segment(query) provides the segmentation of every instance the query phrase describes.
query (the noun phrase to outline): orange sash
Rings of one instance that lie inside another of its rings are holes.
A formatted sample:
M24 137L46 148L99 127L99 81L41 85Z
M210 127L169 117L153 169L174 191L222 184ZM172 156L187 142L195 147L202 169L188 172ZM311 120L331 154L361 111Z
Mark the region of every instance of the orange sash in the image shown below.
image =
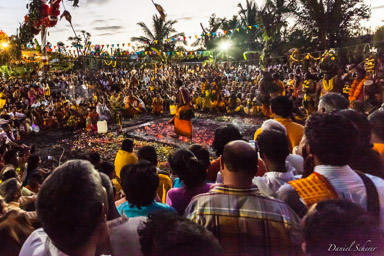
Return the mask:
M306 178L290 181L288 182L296 191L299 195L304 201L307 206L308 207L320 201L330 199L337 199L338 196L335 190L329 181L325 177L315 172Z

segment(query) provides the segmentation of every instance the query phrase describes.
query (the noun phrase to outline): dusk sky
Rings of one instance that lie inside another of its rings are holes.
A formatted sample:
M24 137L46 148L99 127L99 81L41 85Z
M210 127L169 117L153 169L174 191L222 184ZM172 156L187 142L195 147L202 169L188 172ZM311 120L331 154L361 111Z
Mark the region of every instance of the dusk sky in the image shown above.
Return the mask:
M142 35L140 28L135 23L142 21L149 25L151 24L152 15L157 13L155 8L150 0L80 0L79 8L73 8L70 2L65 1L66 8L72 15L72 19L73 25L76 31L85 30L92 34L92 44L119 44L131 42L131 36L138 36ZM156 0L155 2L162 5L168 14L168 18L178 20L178 22L175 27L180 32L185 32L187 36L193 36L201 33L200 22L207 26L209 16L214 13L219 17L225 17L230 18L235 14L237 14L239 9L237 5L240 1L244 6L245 0ZM14 34L27 13L26 5L31 0L0 0L0 29L10 35ZM49 29L49 34L48 41L54 44L60 40L68 44L67 38L74 35L68 23L64 19L55 26L57 27ZM374 28L384 25L382 13L384 12L384 8L372 10L372 18L363 24ZM381 1L375 0L365 0L365 2L373 7L382 6ZM257 0L258 5L263 5L264 0Z

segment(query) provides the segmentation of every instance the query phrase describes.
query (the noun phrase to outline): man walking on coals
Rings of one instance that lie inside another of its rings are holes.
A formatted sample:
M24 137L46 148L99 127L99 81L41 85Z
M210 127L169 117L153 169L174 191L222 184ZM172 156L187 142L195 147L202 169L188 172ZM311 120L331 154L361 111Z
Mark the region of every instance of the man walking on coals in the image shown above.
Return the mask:
M178 138L180 136L184 136L191 140L192 140L192 122L191 120L194 116L192 104L192 98L188 90L183 86L183 82L180 80L176 80L176 85L178 89L178 93L176 99L177 111L174 117L171 121L174 125L176 135L173 137Z

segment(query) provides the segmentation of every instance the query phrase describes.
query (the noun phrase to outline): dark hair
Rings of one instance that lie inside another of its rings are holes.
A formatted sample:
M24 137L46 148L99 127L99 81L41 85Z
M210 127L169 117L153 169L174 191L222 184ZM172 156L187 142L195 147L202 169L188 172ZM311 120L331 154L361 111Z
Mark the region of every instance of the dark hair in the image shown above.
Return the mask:
M199 161L199 162L203 164L205 169L208 169L210 165L210 154L207 148L199 144L194 144L190 146L189 150L196 156Z
M3 182L12 178L18 178L18 176L15 170L9 170L1 175L3 176L1 177Z
M121 149L128 152L131 152L133 148L133 141L129 139L125 139L122 144L122 145Z
M288 118L292 113L293 109L293 102L286 96L278 96L276 97L271 99L270 102L271 109L272 113L273 113L280 116L284 118Z
M40 160L40 156L38 155L32 155L28 157L27 173L22 185L25 186L28 184L29 184L29 180L33 173L36 172L36 167L37 169Z
M184 148L181 148L177 150L170 156L168 161L171 167L175 174L179 176L181 180L183 180L186 187L189 188L194 188L200 186L205 181L206 177L206 169L204 164L200 162L192 152Z
M149 216L143 227L138 229L140 243L142 253L146 256L150 256L154 255L159 256L177 256L181 255L188 256L214 256L223 254L220 244L210 231L190 220L184 218L178 215L166 213L158 213Z
M112 178L115 171L115 165L108 161L104 161L97 168L99 172L104 174L108 176L110 178Z
M329 249L332 244L340 246L350 245L354 240L356 244L364 245L369 240L373 241L371 245L380 245L379 235L381 231L377 227L379 226L376 220L369 215L359 206L347 200L326 200L318 203L310 210L304 218L302 223L303 227L303 235L306 246L306 253L313 255L333 255ZM348 255L361 255L361 251L355 254L353 252L348 252ZM339 255L340 252L333 253Z
M257 144L259 149L261 153L265 155L275 163L285 163L285 161L290 152L289 148L289 144L288 137L280 131L275 130L267 130L258 135L257 140Z
M122 177L121 184L127 200L131 206L135 206L141 210L141 206L146 206L150 205L154 201L159 183L159 178L156 172L156 168L147 161L142 161L137 164L124 166L122 169L122 172L124 168L124 176L120 176Z
M114 201L115 203L115 194L113 185L108 175L105 174L101 172L99 173L101 180L102 186L106 189L108 202L108 213L107 220L109 220L113 219L112 214L112 209L116 207Z
M237 127L231 124L228 125L223 127L219 127L219 128L215 130L214 139L212 145L212 147L218 157L222 155L225 145L231 141L240 140L242 139L242 135Z
M358 129L359 133L358 138L360 143L355 148L353 156L351 159L350 165L352 169L361 171L373 175L384 178L384 160L371 146L371 127L369 121L365 115L354 110L343 110L338 112L338 114L342 115L353 123Z
M229 144L227 144L224 149L223 155L222 156L222 160L224 164L230 172L237 172L250 173L248 172L256 173L258 168L258 154L254 149L249 146L249 150L239 150L235 147Z
M176 79L175 84L180 87L181 86L183 86L183 82L181 80L177 80Z
M4 199L6 203L8 203L14 200L15 195L19 192L20 192L20 190L17 179L16 178L12 178L5 181L0 184L0 194Z
M96 168L96 164L97 164L101 161L101 157L99 153L97 152L93 152L89 154L89 160Z
M44 183L39 192L36 207L39 219L45 231L59 249L65 252L74 250L84 245L90 239L102 217L102 207L104 200L103 191L100 177L90 162L82 160L71 160L57 168Z
M349 103L348 99L341 94L339 93L334 93L330 92L332 93L328 93L320 98L320 107L324 108L324 111L327 112L331 112L337 110L339 110L348 109L349 105Z
M138 152L138 161L145 160L149 162L154 166L157 166L158 162L158 160L156 150L153 146L145 146L141 148L140 148Z
M323 165L343 166L349 164L350 161L355 149L358 145L358 131L355 125L347 119L342 116L330 113L323 114L314 114L307 119L305 127L305 134L312 154L316 155Z
M372 131L380 140L384 140L384 111L382 110L378 110L369 115L368 119L372 129Z
M12 162L17 156L18 151L16 149L12 149L10 150L5 153L4 160L5 164L11 164Z

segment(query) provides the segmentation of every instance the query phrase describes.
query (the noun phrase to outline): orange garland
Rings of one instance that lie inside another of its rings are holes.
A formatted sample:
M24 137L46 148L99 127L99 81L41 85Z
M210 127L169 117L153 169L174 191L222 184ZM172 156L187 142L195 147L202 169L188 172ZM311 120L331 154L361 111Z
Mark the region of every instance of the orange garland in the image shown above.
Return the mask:
M360 94L365 82L369 77L370 76L367 76L364 78L358 83L358 79L355 79L351 86L349 94L349 101L351 102L355 101Z

